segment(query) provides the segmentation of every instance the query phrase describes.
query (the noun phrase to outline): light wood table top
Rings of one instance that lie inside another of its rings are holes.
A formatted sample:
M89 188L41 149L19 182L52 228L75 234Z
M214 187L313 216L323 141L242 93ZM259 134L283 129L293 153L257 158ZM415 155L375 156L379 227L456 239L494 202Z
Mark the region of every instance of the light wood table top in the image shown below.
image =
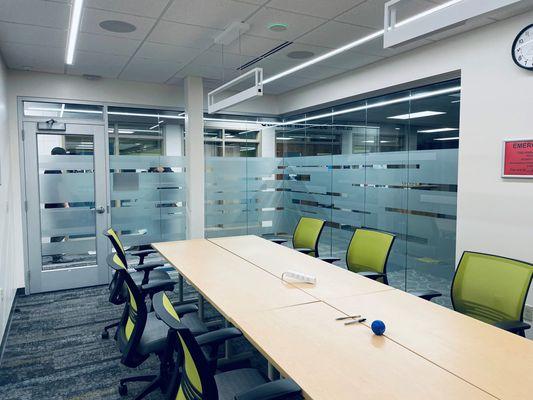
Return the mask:
M252 263L262 269L280 278L282 274L288 270L293 270L312 275L317 278L317 283L313 285L302 283L292 283L317 299L325 301L336 298L376 292L394 290L391 287L364 277L337 266L328 263L256 236L236 236L208 239L212 242Z
M316 299L297 288L282 281L205 239L192 240L152 244L154 248L172 265L216 308L232 323L234 317L246 312L254 312L316 301Z
M368 327L359 324L347 326L341 321L334 320L343 314L321 301L291 307L250 314L239 317L239 327L245 335L284 376L289 376L302 387L306 398L344 400L392 400L396 399L411 400L458 400L495 399L488 394L385 337L374 336Z
M421 299L399 290L331 300L329 304L349 315L356 313L367 318L368 324L375 319L382 319L387 326L385 336L489 393L503 400L511 399L522 400L533 398L533 379L531 375L533 364L533 342L438 305Z

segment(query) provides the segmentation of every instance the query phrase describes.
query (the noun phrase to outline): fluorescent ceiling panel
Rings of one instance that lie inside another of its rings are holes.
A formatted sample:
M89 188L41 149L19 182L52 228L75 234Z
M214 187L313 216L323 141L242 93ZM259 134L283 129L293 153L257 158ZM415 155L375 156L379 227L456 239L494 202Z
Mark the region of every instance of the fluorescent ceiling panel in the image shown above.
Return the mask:
M429 111L424 111L406 114L403 114L394 116L386 117L389 119L393 119L404 120L421 118L439 115L446 114L445 112L435 111L431 111L427 110Z
M72 11L70 25L69 29L67 46L66 53L66 64L72 65L74 61L74 55L78 36L82 13L83 7L83 0L74 0L72 7Z
M439 128L435 129L419 130L418 129L418 133L434 133L445 132L454 131L458 131L458 128Z

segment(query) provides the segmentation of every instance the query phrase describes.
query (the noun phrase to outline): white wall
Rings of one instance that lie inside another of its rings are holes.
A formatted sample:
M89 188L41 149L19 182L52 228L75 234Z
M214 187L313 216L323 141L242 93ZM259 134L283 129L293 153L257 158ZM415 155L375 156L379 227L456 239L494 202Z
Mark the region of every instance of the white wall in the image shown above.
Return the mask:
M457 234L457 257L465 250L487 252L533 262L533 180L505 180L500 177L502 141L508 138L533 138L533 73L516 67L511 58L511 44L520 30L533 22L533 11L429 45L366 67L289 93L279 99L280 111L287 112L323 103L399 85L433 76L460 70L462 79L462 91L459 160L459 174ZM533 305L533 289L529 294L528 304Z
M16 223L13 214L13 198L12 193L14 185L10 175L12 166L11 162L10 139L8 125L7 102L7 93L6 89L7 81L7 72L1 57L0 59L0 287L0 340L2 339L9 315L17 286L15 282L15 270L18 266L13 262L15 254L13 250L13 245L14 237L12 233L12 226Z

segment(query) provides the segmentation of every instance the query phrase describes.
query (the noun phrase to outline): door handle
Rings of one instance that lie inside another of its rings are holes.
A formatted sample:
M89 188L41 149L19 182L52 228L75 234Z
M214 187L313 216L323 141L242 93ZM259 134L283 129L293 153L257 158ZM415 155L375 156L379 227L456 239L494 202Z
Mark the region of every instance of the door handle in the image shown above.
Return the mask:
M99 214L104 214L105 212L105 208L101 206L102 207L92 208L90 209L92 210Z

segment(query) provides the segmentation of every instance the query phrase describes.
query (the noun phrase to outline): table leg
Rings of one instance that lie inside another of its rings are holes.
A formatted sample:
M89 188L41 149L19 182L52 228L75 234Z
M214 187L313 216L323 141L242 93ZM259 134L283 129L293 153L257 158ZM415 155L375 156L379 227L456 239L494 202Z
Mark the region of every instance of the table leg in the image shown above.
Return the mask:
M203 321L204 321L204 299L202 295L200 294L198 294L198 315L200 320Z
M280 374L279 373L269 361L268 363L268 372L267 370L268 377L270 381L278 380L280 378Z

